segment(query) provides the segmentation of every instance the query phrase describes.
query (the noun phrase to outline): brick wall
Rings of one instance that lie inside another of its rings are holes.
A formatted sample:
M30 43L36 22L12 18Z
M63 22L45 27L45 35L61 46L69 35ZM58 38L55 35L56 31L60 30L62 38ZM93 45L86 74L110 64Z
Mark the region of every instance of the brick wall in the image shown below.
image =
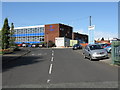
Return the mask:
M45 25L45 42L47 42L47 35L48 37L48 41L52 41L55 42L55 37L59 37L59 24L48 24L50 25Z

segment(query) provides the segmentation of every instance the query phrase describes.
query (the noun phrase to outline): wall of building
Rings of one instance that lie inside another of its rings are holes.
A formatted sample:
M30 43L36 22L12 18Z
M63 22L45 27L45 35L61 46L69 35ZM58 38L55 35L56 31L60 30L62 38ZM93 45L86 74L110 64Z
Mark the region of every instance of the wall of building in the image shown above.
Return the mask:
M72 39L72 36L73 28L70 26L62 24L60 24L60 35L58 36L67 38Z
M88 43L88 35L76 33L74 32L72 36L72 39L75 40L81 40L81 44L83 42Z
M45 42L47 42L47 38L48 36L48 41L52 41L55 42L55 37L65 37L71 39L72 39L72 30L73 28L67 25L61 24L47 24L49 25L45 25Z
M55 43L55 38L58 37L64 37L70 39L77 40L81 40L86 42L87 44L88 40L88 35L85 35L77 33L73 33L73 28L70 26L58 23L59 24L51 24L43 25L35 26L21 27L15 28L15 32L14 37L16 37L16 41L15 42L19 44L20 43L32 43L30 44L35 43L45 42L49 41L47 42L51 41Z
M59 37L59 24L47 24L49 25L45 25L45 42L50 41L56 42L55 41L55 37Z
M34 43L37 43L44 42L44 25L40 25L42 26L36 26L22 27L17 28L13 29L15 30L15 32L13 36L16 37L15 43L19 44L22 43L32 43L30 44Z

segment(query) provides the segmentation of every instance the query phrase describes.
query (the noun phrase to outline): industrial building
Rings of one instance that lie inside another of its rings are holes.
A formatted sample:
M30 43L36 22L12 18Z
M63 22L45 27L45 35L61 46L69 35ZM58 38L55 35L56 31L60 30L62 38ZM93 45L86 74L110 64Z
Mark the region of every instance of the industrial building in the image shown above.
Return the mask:
M51 24L41 25L36 26L20 27L14 28L15 31L14 36L15 37L16 37L15 43L19 44L24 43L28 43L32 44L37 43L46 42L53 41L51 42L55 43L55 38L57 37L58 39L58 37L62 38L62 37L72 40L81 40L82 43L82 41L84 42L88 42L88 36L86 35L81 34L77 33L73 33L73 27L71 27L71 26L59 23L55 24Z
M55 37L63 37L67 38L72 39L72 36L73 28L70 26L58 23L59 24L51 24L45 25L45 42L50 41L55 42Z
M74 32L72 34L72 38L73 40L77 40L81 43L88 43L88 35L78 33Z
M45 29L44 25L41 25L37 26L32 26L24 27L20 27L13 29L15 30L14 33L14 37L16 37L15 43L19 44L22 43L28 43L32 44L35 43L39 43L44 42L44 29Z

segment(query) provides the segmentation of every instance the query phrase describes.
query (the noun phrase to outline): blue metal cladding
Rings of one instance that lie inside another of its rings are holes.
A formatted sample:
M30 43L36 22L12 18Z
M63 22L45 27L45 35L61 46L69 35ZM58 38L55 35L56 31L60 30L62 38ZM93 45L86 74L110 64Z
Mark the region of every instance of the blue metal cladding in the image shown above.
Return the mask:
M52 28L52 25L50 25L50 28Z
M44 33L33 33L31 34L14 34L13 37L18 37L31 36L44 36Z
M50 31L54 31L54 29L50 29Z
M51 26L50 24L50 28L49 31L54 31L52 24Z
M26 42L23 43L29 43L32 44L44 42L42 41L28 41ZM21 44L24 42L14 42L17 44Z

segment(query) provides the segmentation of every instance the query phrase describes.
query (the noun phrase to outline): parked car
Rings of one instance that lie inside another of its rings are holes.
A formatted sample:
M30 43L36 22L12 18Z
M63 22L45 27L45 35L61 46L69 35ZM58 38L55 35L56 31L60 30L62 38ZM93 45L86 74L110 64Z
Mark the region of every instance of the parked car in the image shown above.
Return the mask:
M108 53L111 53L111 45L106 47L103 49L107 50Z
M100 46L101 44L102 48L107 48L105 47L112 45L109 43L110 44L105 44L101 43Z
M76 44L73 46L73 50L82 49L82 45L78 44Z
M84 54L84 58L89 58L90 60L97 59L108 58L108 54L106 50L101 47L101 45L97 44L90 44L92 45L88 45L84 48L83 53Z
M22 44L18 44L17 46L22 47Z
M23 42L22 47L27 47L27 45L28 44L24 43Z
M32 47L36 47L36 44L32 44Z

